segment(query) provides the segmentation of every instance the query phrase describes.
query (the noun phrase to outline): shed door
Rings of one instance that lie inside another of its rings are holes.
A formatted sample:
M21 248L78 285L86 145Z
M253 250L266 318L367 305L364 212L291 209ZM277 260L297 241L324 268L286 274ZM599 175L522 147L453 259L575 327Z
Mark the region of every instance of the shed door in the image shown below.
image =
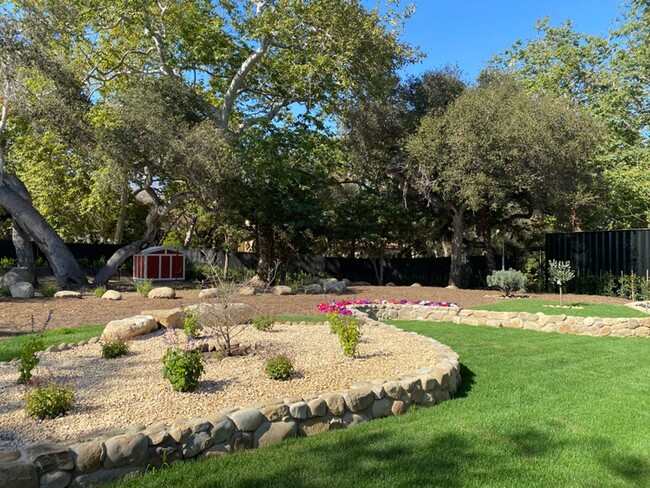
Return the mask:
M159 256L161 261L160 268L160 279L171 279L171 261L172 257L168 255Z
M147 262L147 274L146 278L151 279L160 279L160 271L159 267L160 263L160 256L154 255L146 256Z
M183 266L184 258L182 255L176 255L172 257L172 278L177 279L182 279L184 274L183 270Z

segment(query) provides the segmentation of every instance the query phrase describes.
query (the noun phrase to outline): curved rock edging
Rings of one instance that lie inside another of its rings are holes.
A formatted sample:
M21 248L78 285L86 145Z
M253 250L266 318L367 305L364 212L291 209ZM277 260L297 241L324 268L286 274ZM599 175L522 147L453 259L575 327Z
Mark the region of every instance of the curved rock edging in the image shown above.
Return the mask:
M0 477L7 488L68 487L88 487L142 473L149 467L157 467L185 460L219 456L252 448L263 447L288 438L314 435L324 431L350 427L369 420L406 413L412 405L430 406L449 399L457 390L461 381L459 356L451 348L432 339L382 323L363 310L353 312L368 325L382 328L397 334L410 334L415 338L431 345L435 360L432 365L396 379L354 383L349 389L302 397L281 398L243 407L235 407L199 418L175 420L170 424L131 427L84 438L73 444L42 444L26 446L17 451L0 452Z
M349 308L362 312L377 320L397 319L402 320L424 320L438 322L448 322L476 326L503 327L578 335L597 336L629 337L650 338L650 318L614 318L580 317L565 315L546 315L542 313L512 312L499 312L480 310L463 309L456 307L438 307L414 305L384 303L386 304L362 304L350 305Z

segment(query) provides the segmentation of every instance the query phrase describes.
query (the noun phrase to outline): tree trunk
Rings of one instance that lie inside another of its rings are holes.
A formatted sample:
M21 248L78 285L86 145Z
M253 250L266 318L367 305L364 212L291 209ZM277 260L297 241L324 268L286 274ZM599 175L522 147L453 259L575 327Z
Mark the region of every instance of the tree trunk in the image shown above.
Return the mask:
M466 254L463 244L465 229L464 219L465 211L464 205L456 208L452 212L452 221L453 231L451 257L450 271L448 287L464 288L466 284Z
M26 188L18 178L12 175L4 174L3 181L0 185L0 206L6 209L16 221L18 225L30 235L44 254L52 267L58 286L63 289L77 288L87 284L86 276L76 260L54 228L47 222L24 195L28 195Z
M486 207L482 207L479 213L479 232L485 248L486 265L488 274L492 272L496 269L496 264L494 250L492 243L491 228L489 221L488 209Z
M223 274L224 281L225 280L227 280L227 277L229 269L229 251L225 251L224 254Z
M29 235L20 225L15 219L13 219L12 228L12 238L15 249L16 250L17 262L18 267L24 267L29 269L34 277L33 285L37 285L34 253Z
M198 217L193 217L187 230L186 233L183 244L183 247L187 248L189 245L198 221Z
M116 225L116 228L114 238L114 244L122 244L125 225L127 212L128 201L130 190L127 183L122 187L120 198L120 211Z

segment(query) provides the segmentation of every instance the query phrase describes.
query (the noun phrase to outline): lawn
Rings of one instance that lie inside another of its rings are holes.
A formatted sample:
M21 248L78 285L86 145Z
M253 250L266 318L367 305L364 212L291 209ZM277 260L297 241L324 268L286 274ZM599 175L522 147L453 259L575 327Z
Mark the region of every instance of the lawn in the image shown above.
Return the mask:
M0 340L0 362L5 362L20 357L21 347L29 338L35 335L41 336L46 347L63 343L80 342L100 335L106 325L104 324L70 328L63 328L46 331L40 334L26 334L6 339Z
M563 306L575 306L581 308L563 308L549 307L548 305L560 306L558 302L523 298L521 299L508 299L492 304L474 307L472 309L505 312L521 312L536 313L540 312L549 315L558 315L562 314L581 317L622 318L649 317L645 313L631 308L624 305L565 302Z
M417 321L396 323L407 330L430 336L452 347L461 355L463 384L457 398L434 407L418 409L401 417L377 420L347 430L333 431L311 438L288 441L267 448L214 460L180 464L117 485L124 487L351 487L441 486L450 487L599 487L650 486L650 340L581 337L502 328L487 328Z

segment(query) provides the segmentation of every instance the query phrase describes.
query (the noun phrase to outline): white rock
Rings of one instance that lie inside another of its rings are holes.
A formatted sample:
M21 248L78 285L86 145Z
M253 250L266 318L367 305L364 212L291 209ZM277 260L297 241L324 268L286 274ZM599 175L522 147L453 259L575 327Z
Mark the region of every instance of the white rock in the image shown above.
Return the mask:
M207 288L209 289L204 289L199 292L198 298L215 298L219 296L219 292L218 288Z
M10 286L10 290L12 298L30 298L34 297L34 288L32 284L27 282L18 282Z
M83 295L79 292L72 291L66 290L61 290L63 291L59 291L54 294L54 298L63 298L61 299L74 298L81 299Z
M104 341L127 340L140 335L146 334L157 329L158 325L154 317L147 315L139 315L128 318L112 321L107 324L102 334L100 339Z
M120 300L123 298L122 297L121 293L115 290L108 290L102 295L101 299L112 300Z
M175 290L170 287L159 287L151 290L148 295L148 298L153 299L157 298L172 299L176 297Z

